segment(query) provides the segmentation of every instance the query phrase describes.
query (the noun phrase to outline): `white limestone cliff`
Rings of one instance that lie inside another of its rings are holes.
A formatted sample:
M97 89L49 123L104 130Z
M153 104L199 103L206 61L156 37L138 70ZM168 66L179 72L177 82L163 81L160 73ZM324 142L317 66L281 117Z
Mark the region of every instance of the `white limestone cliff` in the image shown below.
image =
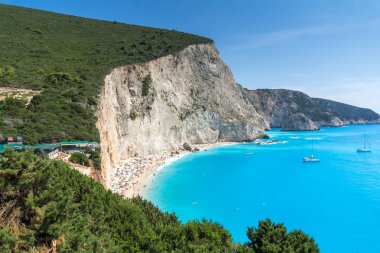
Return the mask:
M99 103L98 118L97 126L100 133L101 143L102 173L107 183L109 174L121 160L128 157L141 156L177 149L185 143L196 144L237 141L251 141L263 134L263 130L268 128L268 124L256 111L254 107L243 95L241 87L236 83L230 70L222 60L213 44L190 45L175 55L169 55L146 63L124 66L116 68L106 77ZM146 94L142 91L144 82L148 88Z

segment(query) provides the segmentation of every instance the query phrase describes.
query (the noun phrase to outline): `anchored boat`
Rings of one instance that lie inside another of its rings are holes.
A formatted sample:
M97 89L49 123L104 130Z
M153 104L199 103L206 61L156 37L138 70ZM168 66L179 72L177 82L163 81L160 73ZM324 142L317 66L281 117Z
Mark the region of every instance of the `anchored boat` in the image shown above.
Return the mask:
M314 141L312 141L312 153L310 157L305 157L303 158L303 162L312 163L316 162L320 162L320 159L314 157L314 144L313 146Z
M369 148L370 146L367 140L366 139L366 135L364 132L363 141L363 148L361 148L357 149L357 152L362 153L366 153L371 152L371 149ZM367 146L368 143L368 148Z

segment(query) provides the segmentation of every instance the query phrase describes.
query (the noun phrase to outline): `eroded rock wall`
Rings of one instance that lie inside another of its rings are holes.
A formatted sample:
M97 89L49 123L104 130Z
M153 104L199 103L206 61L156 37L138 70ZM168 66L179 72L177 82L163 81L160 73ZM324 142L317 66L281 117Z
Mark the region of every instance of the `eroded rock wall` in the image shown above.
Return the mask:
M182 147L183 143L198 144L219 142L242 141L251 141L262 135L264 130L268 125L261 115L257 113L253 105L244 97L241 87L236 83L230 70L221 59L213 44L191 45L184 50L175 55L169 55L147 63L120 67L113 70L105 79L105 83L100 99L97 126L100 132L102 153L102 161L103 175L107 182L107 175L121 160L131 156L143 156L176 149Z

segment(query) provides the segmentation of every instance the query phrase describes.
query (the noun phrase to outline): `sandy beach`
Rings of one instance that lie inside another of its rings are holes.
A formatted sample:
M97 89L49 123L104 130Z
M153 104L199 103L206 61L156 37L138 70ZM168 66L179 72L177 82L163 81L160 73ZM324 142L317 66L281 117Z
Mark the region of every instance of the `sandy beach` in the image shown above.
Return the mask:
M136 196L143 196L144 192L148 189L156 172L171 163L181 158L186 155L192 152L182 149L171 151L165 151L159 154L150 155L143 157L135 157L124 160L118 164L111 175L111 182L110 189L114 192L119 194L126 198L130 198ZM226 145L237 144L233 142L218 142L218 143L194 145L191 148L200 150L196 152L204 152L211 148Z

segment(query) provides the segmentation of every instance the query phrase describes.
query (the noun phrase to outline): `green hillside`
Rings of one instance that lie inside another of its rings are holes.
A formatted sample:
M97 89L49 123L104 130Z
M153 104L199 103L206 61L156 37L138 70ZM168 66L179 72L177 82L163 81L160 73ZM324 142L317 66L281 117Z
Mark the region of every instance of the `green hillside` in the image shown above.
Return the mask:
M24 101L10 99L0 102L0 132L4 135L22 135L27 143L45 142L59 140L81 139L98 140L98 133L95 127L94 111L96 107L97 99L104 78L113 67L128 64L145 62L169 54L174 54L189 45L200 43L210 43L209 39L179 32L83 18L0 4L0 86L8 86L35 89L43 91L40 95L36 96L26 108Z
M59 252L167 252L219 252L249 252L264 253L295 252L312 253L319 252L318 247L313 240L300 231L287 232L286 228L281 224L275 224L267 220L260 223L257 229L249 228L247 234L250 243L242 245L234 244L229 233L224 228L217 224L209 221L194 221L184 224L180 223L175 215L162 212L150 203L140 199L124 200L119 196L104 189L100 184L72 169L66 163L45 159L34 155L29 151L20 153L7 149L4 154L0 156L0 252L51 252L55 249Z

